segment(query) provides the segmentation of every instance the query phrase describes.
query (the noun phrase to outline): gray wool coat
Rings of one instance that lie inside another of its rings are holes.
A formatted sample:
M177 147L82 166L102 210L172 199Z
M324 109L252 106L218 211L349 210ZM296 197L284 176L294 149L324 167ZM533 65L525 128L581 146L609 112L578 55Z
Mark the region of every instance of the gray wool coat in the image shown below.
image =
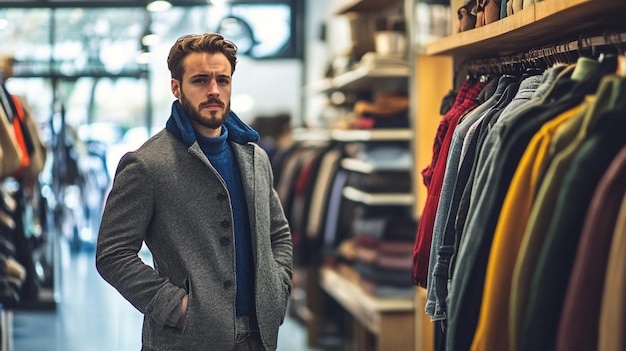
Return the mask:
M233 350L235 339L235 305L236 283L233 219L227 187L196 142L187 147L166 130L162 130L136 151L126 154L119 163L114 183L107 200L99 233L96 252L96 267L103 278L114 287L135 307L144 314L142 350L162 351ZM267 153L254 143L243 145L230 142L239 166L249 212L255 271L255 298L257 318L263 343L267 350L276 350L279 325L283 323L291 287L292 263L292 243L289 225L273 186L273 175ZM187 315L182 329L166 326L166 321L185 294L189 295ZM144 241L152 254L154 269L142 261L138 254Z

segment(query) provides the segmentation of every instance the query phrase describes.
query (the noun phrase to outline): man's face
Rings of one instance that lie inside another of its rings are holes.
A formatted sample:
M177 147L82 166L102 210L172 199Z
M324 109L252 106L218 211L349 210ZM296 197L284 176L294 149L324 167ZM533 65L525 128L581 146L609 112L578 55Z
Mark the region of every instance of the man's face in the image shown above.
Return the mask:
M194 53L188 55L184 60L185 71L182 81L172 78L171 83L171 88L174 95L180 102L190 119L193 126L202 134L211 137L219 136L221 132L221 127L229 115L232 83L230 63L224 54Z

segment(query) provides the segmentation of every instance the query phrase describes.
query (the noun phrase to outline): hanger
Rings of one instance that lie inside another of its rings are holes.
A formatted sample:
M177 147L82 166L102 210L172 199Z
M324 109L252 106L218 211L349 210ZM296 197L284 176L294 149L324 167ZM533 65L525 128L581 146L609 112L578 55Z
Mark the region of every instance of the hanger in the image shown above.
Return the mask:
M597 63L603 59L610 57L613 62L615 55L607 51L606 46L613 46L618 52L616 74L622 77L626 77L626 56L623 47L626 42L622 40L621 33L613 33L602 37L581 35L576 41L555 43L512 55L492 58L484 58L472 60L465 62L467 73L466 79L478 79L482 76L499 76L506 74L525 76L542 73L548 68L564 64L568 65L581 64L588 66L593 62ZM606 64L614 64L610 62Z
M578 39L577 46L577 52L579 57L584 57L593 59L597 59L596 47L593 43L592 38L586 36L580 35Z
M0 227L4 227L7 229L11 230L15 230L16 226L16 224L14 220L11 215L6 212L2 209L0 209Z
M7 119L10 124L12 124L15 113L9 93L6 88L4 80L0 84L0 104L4 111Z
M611 33L609 34L605 34L605 38L608 43L613 45L617 51L616 64L616 69L615 74L620 77L626 77L626 54L625 54L622 46L623 42L621 37L621 33Z

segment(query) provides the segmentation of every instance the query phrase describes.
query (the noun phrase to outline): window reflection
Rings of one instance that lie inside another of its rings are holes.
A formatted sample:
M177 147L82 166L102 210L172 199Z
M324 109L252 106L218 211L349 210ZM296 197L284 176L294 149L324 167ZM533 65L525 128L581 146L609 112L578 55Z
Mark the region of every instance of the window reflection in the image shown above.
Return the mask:
M294 58L299 56L295 44L296 37L292 30L293 25L292 10L288 4L232 4L228 5L219 5L195 7L176 7L166 12L152 13L151 32L162 36L168 45L181 35L190 33L209 32L220 32L237 45L241 54L259 59L276 58Z
M25 96L41 119L47 119L63 105L67 112L68 122L79 124L109 120L122 121L130 126L153 123L151 110L167 110L170 94L167 89L151 85L147 79L148 73L155 79L169 78L164 60L172 43L183 34L220 31L240 48L240 54L255 59L296 59L301 56L296 47L296 35L292 31L294 27L295 10L289 5L297 0L273 3L253 3L174 7L165 12L151 13L140 7L116 8L58 8L54 9L10 8L0 9L0 56L12 56L15 60L12 76L19 78L8 81L14 90ZM122 100L116 103L106 100L106 96L116 96ZM110 114L111 107L129 114ZM142 42L148 33L151 40ZM153 106L148 106L150 98Z
M175 7L168 11L150 14L142 8L84 8L26 9L12 8L0 10L0 19L9 19L0 30L0 55L13 55L17 61L15 74L19 76L43 76L47 74L75 75L95 73L119 74L126 71L141 70L142 66L135 60L142 49L158 50L141 44L141 38L148 34L159 35L162 39L157 45L170 45L175 38L183 34L220 31L239 46L241 54L256 58L296 58L300 54L296 51L292 8L287 4L272 4L238 4L184 7Z
M243 5L239 6L232 6L219 22L216 31L220 32L226 36L230 34L236 35L233 40L238 46L243 45L247 55L257 58L288 55L291 36L291 23L290 10L287 5ZM223 29L225 29L235 30L234 34ZM224 24L230 24L230 26L224 28ZM244 36L249 32L249 37Z

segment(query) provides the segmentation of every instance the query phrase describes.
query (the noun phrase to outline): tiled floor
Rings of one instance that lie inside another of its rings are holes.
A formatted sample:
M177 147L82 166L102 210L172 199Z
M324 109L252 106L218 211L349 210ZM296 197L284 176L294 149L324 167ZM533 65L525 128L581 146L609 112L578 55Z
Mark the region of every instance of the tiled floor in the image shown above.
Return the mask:
M137 351L141 349L140 341L142 317L140 313L118 294L116 290L103 281L95 269L93 251L84 251L77 254L70 254L68 250L61 250L62 266L60 300L55 311L16 311L12 313L12 351ZM287 318L279 333L278 351L321 351L306 347L306 331L298 321Z

